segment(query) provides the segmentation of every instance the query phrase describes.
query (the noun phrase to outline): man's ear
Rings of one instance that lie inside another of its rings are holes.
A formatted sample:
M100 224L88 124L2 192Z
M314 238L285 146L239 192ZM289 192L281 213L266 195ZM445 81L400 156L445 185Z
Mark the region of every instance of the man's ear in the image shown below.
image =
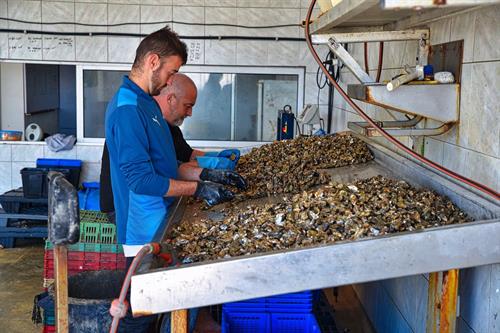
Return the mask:
M150 53L147 54L145 61L147 67L153 71L157 70L160 66L161 64L160 57L155 53L150 52Z
M167 100L169 103L173 101L173 100L176 96L175 97L175 93L171 92L172 93L168 93L167 96Z

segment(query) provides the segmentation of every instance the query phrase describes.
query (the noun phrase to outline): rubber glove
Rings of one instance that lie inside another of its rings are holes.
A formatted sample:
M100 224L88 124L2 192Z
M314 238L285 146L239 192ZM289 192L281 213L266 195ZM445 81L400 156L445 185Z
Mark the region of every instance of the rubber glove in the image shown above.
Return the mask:
M194 196L197 198L202 199L208 204L206 205L213 206L219 204L219 203L231 200L234 198L234 193L227 189L223 186L219 184L210 182L199 181Z
M219 152L206 152L204 156L218 157L222 157L230 159L230 160L235 162L236 165L241 155L240 150L236 149L227 149Z
M226 158L222 157L217 157L197 156L196 159L199 167L203 168L214 169L221 169L234 170L236 166L236 163Z
M243 190L247 188L247 184L244 178L234 171L226 170L205 169L201 170L200 179L205 181L209 181L226 185L231 185Z

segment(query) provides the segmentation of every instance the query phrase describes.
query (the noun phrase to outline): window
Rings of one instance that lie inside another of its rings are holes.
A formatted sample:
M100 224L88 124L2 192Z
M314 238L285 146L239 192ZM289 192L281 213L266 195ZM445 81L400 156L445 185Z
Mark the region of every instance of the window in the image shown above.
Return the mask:
M295 112L303 103L304 68L277 68L198 66L184 66L181 71L192 78L198 89L197 101L193 111L193 116L185 120L181 127L186 139L196 146L228 146L254 142L272 141L276 138L278 110L289 104ZM83 65L78 67L77 73L79 89L78 114L78 138L82 141L100 141L104 136L104 116L107 105L122 82L123 75L128 74L128 67L104 67Z

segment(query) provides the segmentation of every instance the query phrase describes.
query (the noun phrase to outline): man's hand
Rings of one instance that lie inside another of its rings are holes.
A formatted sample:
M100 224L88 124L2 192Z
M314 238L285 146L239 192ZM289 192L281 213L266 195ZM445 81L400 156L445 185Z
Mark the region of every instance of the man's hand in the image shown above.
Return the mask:
M213 206L223 202L231 200L234 198L234 193L228 190L223 186L219 184L208 182L198 182L198 184L194 195L196 198L203 199L209 206Z
M247 187L247 183L244 178L234 171L217 169L208 169L204 168L200 174L200 179L205 181L209 181L226 185L236 186L236 187L244 191Z

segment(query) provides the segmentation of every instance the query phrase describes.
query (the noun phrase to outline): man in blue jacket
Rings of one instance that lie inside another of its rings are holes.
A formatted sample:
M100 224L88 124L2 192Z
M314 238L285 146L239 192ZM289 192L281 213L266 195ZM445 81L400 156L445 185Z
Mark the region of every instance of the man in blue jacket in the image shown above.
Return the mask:
M111 177L115 206L118 243L122 244L127 261L127 267L131 264L133 258L144 244L151 242L156 232L166 217L168 208L175 196L192 195L213 205L233 198L233 193L220 184L200 181L198 173L179 171L171 134L169 128L152 96L158 95L167 84L171 76L186 62L187 56L186 46L170 28L166 27L145 37L137 48L134 62L129 76L124 77L122 85L108 105L105 118L106 140L109 152ZM153 318L148 317L134 319L129 314L121 323L119 330L125 332L146 332ZM245 188L246 182L234 172L225 171L224 183Z

